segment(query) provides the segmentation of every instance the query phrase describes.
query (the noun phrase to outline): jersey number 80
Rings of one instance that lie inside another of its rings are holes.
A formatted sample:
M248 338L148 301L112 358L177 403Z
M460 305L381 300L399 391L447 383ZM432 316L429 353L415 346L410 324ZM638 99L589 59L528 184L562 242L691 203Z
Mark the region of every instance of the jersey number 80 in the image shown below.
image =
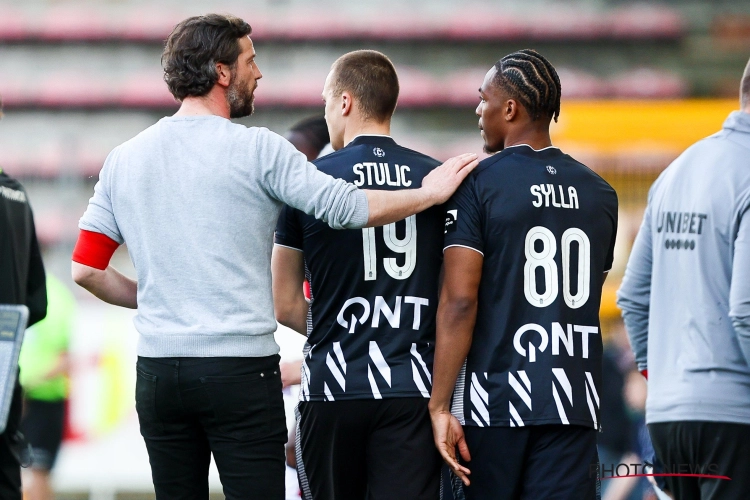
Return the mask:
M542 226L536 226L528 231L525 241L524 292L526 298L531 305L541 308L549 306L558 297L558 272L557 265L554 259L557 251L557 245L554 234L548 229ZM564 232L561 239L562 255L563 299L570 308L575 309L582 307L588 301L590 290L590 242L587 236L580 228L570 228ZM577 292L574 296L571 292L571 247L573 242L578 243ZM537 291L536 270L539 266L543 269L544 279L544 293ZM536 251L535 245L538 240L542 242L541 251Z

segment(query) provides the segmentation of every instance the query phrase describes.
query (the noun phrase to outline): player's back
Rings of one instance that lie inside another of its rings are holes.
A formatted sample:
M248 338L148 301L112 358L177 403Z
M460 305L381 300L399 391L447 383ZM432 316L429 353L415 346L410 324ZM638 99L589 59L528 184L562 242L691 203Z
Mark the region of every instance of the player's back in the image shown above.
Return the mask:
M378 399L382 397L429 397L434 344L439 272L442 261L443 212L441 208L435 207L401 221L381 227L356 230L334 230L310 216L286 206L282 213L276 233L276 243L303 251L312 296L301 396L302 400ZM424 177L441 162L400 146L388 136L364 135L356 138L344 148L314 162L320 170L366 189L394 190L419 188Z
M597 426L601 364L601 344L598 315L604 274L611 266L617 219L617 199L614 190L594 172L553 147L537 151L524 145L509 148L483 161L449 203L445 245L467 246L484 254L475 332L464 376L465 385L463 410L467 425L513 426L560 423Z

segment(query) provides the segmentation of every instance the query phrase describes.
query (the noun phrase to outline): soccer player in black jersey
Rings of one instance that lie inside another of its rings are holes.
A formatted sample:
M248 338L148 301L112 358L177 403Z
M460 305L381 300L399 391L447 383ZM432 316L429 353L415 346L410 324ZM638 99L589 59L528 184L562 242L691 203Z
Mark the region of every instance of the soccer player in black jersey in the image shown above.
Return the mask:
M595 499L598 491L596 437L599 421L602 346L598 313L603 282L612 263L617 221L617 193L598 175L552 145L549 132L550 119L557 119L560 108L560 81L552 65L534 50L523 50L504 57L489 70L479 90L481 101L476 111L486 152L496 153L481 162L447 204L445 227L445 275L438 308L434 382L430 410L437 447L453 471L464 480L466 499Z
M272 264L276 315L280 323L309 334L304 353L299 411L297 462L301 489L306 499L344 500L371 499L434 500L438 498L440 458L434 446L427 404L430 398L439 272L442 264L443 212L439 206L385 227L335 231L302 212L286 207L278 222ZM440 164L437 160L398 145L390 136L390 123L397 101L399 86L395 69L386 56L374 51L356 51L342 56L334 64L324 87L325 115L334 152L314 162L320 170L368 189L400 190L420 187L423 177ZM308 276L312 299L309 307L302 294L302 282Z

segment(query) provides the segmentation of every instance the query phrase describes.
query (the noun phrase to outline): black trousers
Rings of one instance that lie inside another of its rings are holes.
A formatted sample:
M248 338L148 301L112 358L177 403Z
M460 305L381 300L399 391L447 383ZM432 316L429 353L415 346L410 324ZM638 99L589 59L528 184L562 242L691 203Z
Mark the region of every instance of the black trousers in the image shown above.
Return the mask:
M538 425L521 427L464 427L465 436L472 460L464 463L471 472L469 478L472 484L464 489L466 500L594 500L599 498L599 479L596 471L599 466L596 444L596 429L571 425Z
M23 439L19 432L22 409L22 392L20 386L17 381L15 388L5 431L0 436L0 500L22 500L21 479L21 466L19 458L19 454Z
M677 421L649 424L648 427L656 454L663 464L665 473L686 474L702 474L728 477L732 480L681 476L666 476L667 487L676 500L744 500L750 498L750 425L718 422L690 421Z
M139 358L137 363L136 404L141 433L146 443L157 500L206 500L208 496L208 469L212 453L218 469L225 497L229 500L284 500L285 462L284 446L287 436L278 355L260 358Z
M429 399L421 398L403 398L322 402L300 402L299 407L297 465L304 500L439 500L441 459L434 445L431 423L427 406Z

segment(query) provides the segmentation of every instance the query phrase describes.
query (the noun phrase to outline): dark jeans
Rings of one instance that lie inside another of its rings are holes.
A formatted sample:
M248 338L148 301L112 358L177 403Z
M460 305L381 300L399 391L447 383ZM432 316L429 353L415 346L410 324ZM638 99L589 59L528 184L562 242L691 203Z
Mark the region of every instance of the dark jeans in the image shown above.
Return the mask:
M5 431L0 436L0 500L22 500L21 483L21 467L19 456L23 439L18 430L21 418L22 408L22 394L20 385L16 381L16 384Z
M136 406L141 430L148 452L157 500L206 500L208 496L208 469L212 452L219 472L225 497L229 500L284 500L285 460L284 446L287 436L278 355L260 358L139 358L137 363Z

